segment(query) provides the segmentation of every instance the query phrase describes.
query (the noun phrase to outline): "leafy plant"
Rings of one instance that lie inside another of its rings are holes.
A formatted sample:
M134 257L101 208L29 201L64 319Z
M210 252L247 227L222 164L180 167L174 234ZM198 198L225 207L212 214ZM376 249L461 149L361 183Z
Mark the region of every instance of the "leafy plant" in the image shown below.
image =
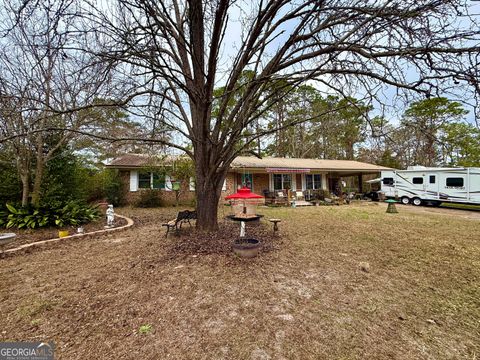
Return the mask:
M63 203L58 203L52 202L52 204L35 207L19 207L12 204L6 204L6 209L0 212L0 226L8 228L27 229L25 228L33 229L41 227L55 226L62 227L71 225L75 226L96 220L100 215L97 209L88 205L74 202Z
M139 333L144 335L148 334L153 330L153 326L150 324L144 324L139 327Z

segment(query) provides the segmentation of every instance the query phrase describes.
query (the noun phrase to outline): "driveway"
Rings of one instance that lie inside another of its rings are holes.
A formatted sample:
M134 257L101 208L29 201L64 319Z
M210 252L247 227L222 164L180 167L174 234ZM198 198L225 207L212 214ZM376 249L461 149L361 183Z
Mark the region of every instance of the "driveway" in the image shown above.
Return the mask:
M480 220L480 207L478 211L474 210L467 210L447 208L426 206L402 205L398 204L396 208L400 211L407 211L427 213L432 213L455 217L460 218L476 220Z

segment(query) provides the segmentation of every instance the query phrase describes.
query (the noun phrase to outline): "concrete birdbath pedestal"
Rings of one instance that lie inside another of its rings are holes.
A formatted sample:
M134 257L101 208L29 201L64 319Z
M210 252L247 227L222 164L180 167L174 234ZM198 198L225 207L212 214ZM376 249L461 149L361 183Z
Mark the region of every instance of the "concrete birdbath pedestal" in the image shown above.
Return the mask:
M261 247L261 243L258 239L246 238L246 223L260 219L261 215L256 214L256 211L259 199L263 199L263 197L252 192L248 187L243 187L235 193L226 197L225 200L232 200L232 213L229 218L234 221L240 222L240 238L236 240L232 246L234 253L242 257L255 257L258 253Z

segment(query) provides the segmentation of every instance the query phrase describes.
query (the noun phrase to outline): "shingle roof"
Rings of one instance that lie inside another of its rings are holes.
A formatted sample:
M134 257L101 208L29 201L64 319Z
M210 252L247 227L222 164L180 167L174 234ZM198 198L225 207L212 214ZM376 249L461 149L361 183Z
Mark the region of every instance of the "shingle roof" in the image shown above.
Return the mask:
M261 159L254 157L246 157L242 156L236 158L232 163L231 168L269 168L304 169L319 170L342 171L368 171L379 172L383 170L388 170L389 168L362 162L350 160L334 160L314 159L292 158L283 158L265 157Z
M313 159L291 158L283 158L265 157L261 159L254 157L239 156L231 163L231 168L236 168L241 169L245 168L272 169L305 169L331 171L362 171L379 172L383 170L389 170L390 168L380 166L362 162L349 160L333 160ZM161 157L136 154L126 154L111 161L107 166L114 168L135 168L154 165L168 162L173 157Z

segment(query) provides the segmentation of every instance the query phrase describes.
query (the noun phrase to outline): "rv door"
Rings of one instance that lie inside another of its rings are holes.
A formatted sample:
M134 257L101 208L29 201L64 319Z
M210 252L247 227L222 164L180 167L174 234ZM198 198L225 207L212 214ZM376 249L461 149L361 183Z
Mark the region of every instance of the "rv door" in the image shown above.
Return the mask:
M439 181L438 177L436 173L430 173L432 174L427 174L425 181L425 190L426 194L425 195L429 198L433 198L438 199L439 197Z

